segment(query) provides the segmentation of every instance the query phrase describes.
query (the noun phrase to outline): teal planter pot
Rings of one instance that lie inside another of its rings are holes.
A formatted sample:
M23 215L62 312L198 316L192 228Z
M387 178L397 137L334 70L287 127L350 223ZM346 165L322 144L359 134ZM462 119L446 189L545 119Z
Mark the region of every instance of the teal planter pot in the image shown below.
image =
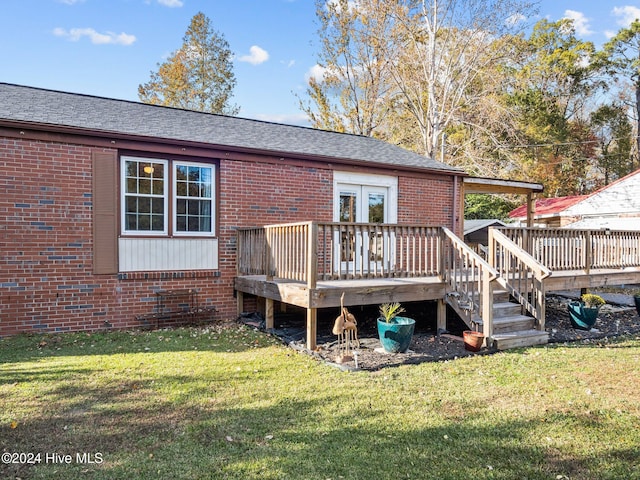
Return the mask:
M415 320L404 317L396 317L387 323L384 319L378 319L377 324L380 341L384 350L389 353L403 353L407 351L412 339L415 326Z
M585 307L583 303L579 302L570 302L568 306L571 323L574 329L590 330L596 322L599 310L598 308L590 307Z

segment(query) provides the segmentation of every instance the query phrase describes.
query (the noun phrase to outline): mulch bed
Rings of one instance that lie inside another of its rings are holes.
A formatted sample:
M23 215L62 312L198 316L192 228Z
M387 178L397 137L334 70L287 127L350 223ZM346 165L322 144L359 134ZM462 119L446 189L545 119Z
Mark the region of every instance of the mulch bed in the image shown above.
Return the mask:
M433 325L427 325L419 320L408 352L399 354L389 354L381 351L375 324L375 312L353 312L358 320L360 347L357 351L357 369L373 371L388 367L434 361L446 361L473 355L491 354L495 352L485 348L478 352L466 351L461 335L465 324L448 325L452 332L433 332ZM547 297L546 312L546 329L550 335L549 343L578 342L591 342L623 335L640 334L640 319L634 307L609 304L602 306L597 322L592 330L588 331L574 329L571 325L567 308L570 299L560 296L551 295ZM300 352L311 355L318 359L335 365L346 370L356 369L356 359L341 364L336 362L339 353L337 339L330 331L332 322L331 318L319 319L318 332L318 348L314 351L306 350L304 322L300 323L300 314L289 314L284 316L276 317L276 328L271 332L291 347ZM241 317L241 321L259 328L264 326L263 319L257 315Z

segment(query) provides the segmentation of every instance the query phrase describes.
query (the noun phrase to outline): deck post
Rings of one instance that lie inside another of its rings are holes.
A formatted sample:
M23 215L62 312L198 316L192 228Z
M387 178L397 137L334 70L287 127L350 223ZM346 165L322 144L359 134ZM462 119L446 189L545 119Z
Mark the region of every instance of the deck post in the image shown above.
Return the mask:
M266 330L270 330L274 328L274 300L266 297L265 302L265 326Z
M244 305L244 292L238 291L236 291L237 314L239 316L243 313Z
M446 302L442 299L437 299L437 332L446 331Z
M307 347L310 351L314 351L316 349L317 335L317 308L307 308Z
M315 222L310 222L308 226L307 251L306 269L307 275L307 285L309 293L309 302L311 302L312 294L312 290L316 289L317 285L318 241L318 224ZM317 309L308 307L307 310L307 348L312 351L316 349L317 339Z
M528 192L527 195L527 215L526 226L529 228L533 227L534 223L535 211L535 204L533 201L533 196L532 192Z
M483 278L482 280L483 286L481 294L482 296L482 311L483 333L485 337L486 346L491 347L490 342L493 335L493 303L494 299L493 288L494 282L491 278L491 274L489 270L483 268Z
M317 260L318 250L318 224L315 222L310 222L308 226L307 249L306 269L307 275L307 286L309 290L315 289L317 285L317 266L318 258Z

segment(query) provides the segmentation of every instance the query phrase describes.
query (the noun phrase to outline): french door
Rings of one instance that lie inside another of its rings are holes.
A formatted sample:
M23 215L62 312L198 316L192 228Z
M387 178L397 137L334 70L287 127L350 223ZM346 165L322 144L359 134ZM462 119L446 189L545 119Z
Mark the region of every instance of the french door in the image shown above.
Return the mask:
M355 225L343 226L341 231L336 233L336 251L334 251L334 258L339 259L341 272L354 273L361 272L367 274L381 269L382 263L390 250L389 245L392 240L387 233L379 232L375 233L366 228ZM342 223L389 223L389 188L382 186L359 185L353 184L338 184L339 205L338 210L338 221Z

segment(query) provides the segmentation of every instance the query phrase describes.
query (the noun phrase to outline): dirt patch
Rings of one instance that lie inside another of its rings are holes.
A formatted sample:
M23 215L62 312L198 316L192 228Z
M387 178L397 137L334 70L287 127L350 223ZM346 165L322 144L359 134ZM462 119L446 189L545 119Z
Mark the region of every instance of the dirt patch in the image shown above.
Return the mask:
M471 352L465 349L461 334L465 325L449 321L450 332L435 332L432 323L417 320L416 329L408 352L400 354L389 354L381 351L375 325L375 311L364 309L355 313L358 320L360 346L357 350L357 369L373 371L388 367L434 361L451 360L467 356L495 353L484 347L480 352ZM608 304L602 307L597 321L592 330L588 331L574 329L570 323L567 305L572 299L556 295L547 297L546 312L546 329L550 336L550 343L565 342L589 342L623 335L640 334L640 319L634 307L623 305ZM345 369L356 369L356 359L340 364L335 363L339 354L337 338L330 333L331 317L319 318L318 331L318 348L312 352L305 348L305 328L300 323L300 313L292 313L276 318L276 328L271 332L294 349ZM265 326L261 317L253 315L242 319L246 323L261 328ZM419 311L406 316L420 317ZM433 318L432 312L427 312L425 316Z

